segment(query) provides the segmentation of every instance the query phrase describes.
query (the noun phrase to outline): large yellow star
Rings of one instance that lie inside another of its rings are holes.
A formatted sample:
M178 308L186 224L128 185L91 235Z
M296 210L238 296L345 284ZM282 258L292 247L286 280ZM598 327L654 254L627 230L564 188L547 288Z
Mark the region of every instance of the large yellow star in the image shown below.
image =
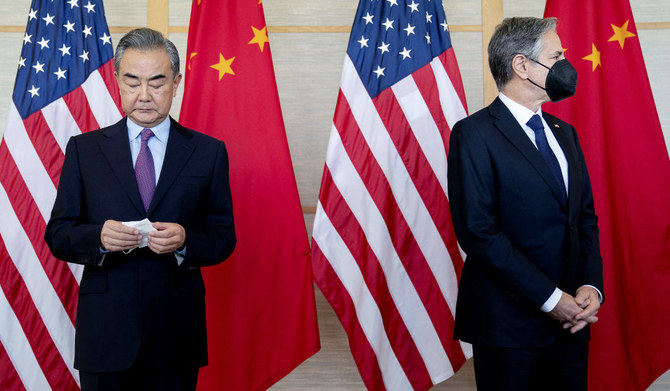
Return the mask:
M221 53L219 55L219 63L209 66L219 71L219 82L225 74L229 74L236 75L232 69L231 65L235 58L233 57L229 59L225 59Z
M595 71L596 67L600 65L601 67L601 58L600 53L597 49L595 45L596 44L592 44L592 53L589 55L582 58L582 59L587 60L592 62L592 71Z
M248 44L258 44L261 51L262 53L264 49L264 44L269 42L269 40L267 34L267 27L263 27L263 28L259 30L257 29L253 26L251 26L254 36L251 41L248 42Z
M624 47L625 39L636 36L627 30L629 21L628 19L621 27L618 27L613 24L611 25L615 34L609 38L608 42L618 41L622 50Z

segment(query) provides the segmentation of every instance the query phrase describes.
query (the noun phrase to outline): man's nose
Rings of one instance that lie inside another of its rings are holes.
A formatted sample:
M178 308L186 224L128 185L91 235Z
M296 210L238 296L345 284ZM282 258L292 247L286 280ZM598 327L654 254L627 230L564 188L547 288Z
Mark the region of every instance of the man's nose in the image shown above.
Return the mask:
M147 101L151 100L151 98L149 92L149 88L148 84L142 84L140 85L139 94L139 99L142 101Z

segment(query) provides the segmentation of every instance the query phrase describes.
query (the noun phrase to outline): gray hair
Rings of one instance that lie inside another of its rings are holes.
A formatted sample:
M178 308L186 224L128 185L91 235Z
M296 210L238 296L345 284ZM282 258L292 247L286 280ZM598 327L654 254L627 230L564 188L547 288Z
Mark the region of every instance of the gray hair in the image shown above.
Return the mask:
M156 49L165 49L168 56L173 73L173 77L176 78L180 70L180 63L178 51L173 43L167 39L158 31L148 28L139 28L130 31L122 37L117 46L115 53L115 70L118 74L121 60L126 49L134 49L142 51Z
M547 32L556 30L557 18L514 17L505 19L497 26L488 46L489 66L497 87L501 92L503 88L512 78L513 71L512 66L512 61L515 56L519 54L523 55L528 58L535 60L543 49L541 37Z

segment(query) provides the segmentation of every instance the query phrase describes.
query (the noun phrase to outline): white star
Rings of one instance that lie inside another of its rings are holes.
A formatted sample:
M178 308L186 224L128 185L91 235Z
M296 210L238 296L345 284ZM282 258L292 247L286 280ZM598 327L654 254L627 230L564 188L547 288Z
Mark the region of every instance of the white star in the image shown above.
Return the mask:
M427 12L426 13L426 22L428 23L432 23L432 15Z
M90 1L83 7L86 8L88 11L88 13L93 12L95 12L94 8L95 6L93 3L92 5Z
M366 21L366 25L368 24L372 24L373 22L374 15L370 15L368 11L365 16L362 18Z
M71 9L75 7L79 7L77 3L78 0L69 0L68 3L71 7Z
M103 47L106 44L110 44L111 46L111 36L107 35L106 31L103 36L99 38L99 39L103 41Z
M443 27L443 31L448 31L448 24L446 20L444 22L440 24Z
M66 28L66 33L70 31L74 32L75 31L74 27L74 23L73 23L68 20L68 22L64 25L62 26Z
M27 91L31 94L31 98L32 98L37 95L38 97L39 95L39 93L38 92L40 88L36 88L33 84L30 89Z
M57 72L54 72L54 74L58 77L57 80L60 80L61 78L65 79L67 77L65 76L66 70L63 70L59 67Z
M386 0L390 3L391 7L394 5L398 5L397 2L397 0Z
M54 18L55 17L48 14L47 12L46 17L42 18L46 23L46 27L47 26L50 24L54 24L53 20Z
M362 38L358 41L357 41L361 46L361 48L366 47L368 47L368 40L370 39L367 39L363 36L360 37Z
M431 44L431 38L429 34L430 33L426 33L425 39L427 40L427 44Z
M39 44L41 47L41 49L48 48L49 48L49 44L48 46L49 40L45 40L43 36L42 39L38 42L36 43Z
M91 32L92 27L87 26L86 25L83 31L83 32L85 36L85 38L93 34Z
M393 29L393 25L394 21L387 18L385 22L381 24L384 25L386 27L386 31L390 30L388 29Z
M414 0L412 0L412 3L407 6L410 7L411 11L411 13L416 12L414 11L418 12L418 8L419 4L415 3Z
M410 54L411 50L409 50L404 47L403 46L403 51L399 52L399 54L403 56L403 60L407 58L411 58Z
M61 48L57 49L62 52L62 56L68 55L72 55L70 53L71 46L66 46L64 43Z
M38 60L36 63L36 65L32 66L36 71L36 74L39 74L39 72L44 72L44 70L43 68L45 64L41 64Z
M19 64L19 69L26 66L25 65L26 58L20 57Z
M33 36L26 33L23 39L24 43L24 45L27 43L32 43L31 38Z
M382 42L381 46L377 48L381 50L381 54L383 54L385 52L389 52L389 44Z
M29 13L29 20L37 19L37 10L33 10L32 7Z
M377 69L373 71L377 76L378 79L381 76L385 76L384 73L385 68L382 68L378 65Z
M406 31L408 36L416 33L414 32L415 26L412 26L408 23L407 27L404 29L402 30Z
M87 51L83 51L83 53L78 57L82 58L82 60L84 63L90 59L88 58L89 52Z

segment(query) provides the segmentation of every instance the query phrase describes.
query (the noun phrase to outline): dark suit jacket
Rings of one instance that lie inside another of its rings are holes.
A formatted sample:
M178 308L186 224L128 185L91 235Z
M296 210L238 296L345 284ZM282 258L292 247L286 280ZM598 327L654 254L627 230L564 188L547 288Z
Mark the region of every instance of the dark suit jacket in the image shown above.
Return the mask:
M456 124L451 135L448 162L448 186L452 216L458 240L467 255L459 286L455 331L456 338L476 344L503 347L541 347L552 343L563 331L559 323L539 309L557 287L574 296L577 288L586 284L595 286L603 293L602 260L599 253L598 230L589 177L575 130L572 126L545 112L544 116L568 160L569 192L567 206L560 200L559 186L541 155L502 101L496 99L492 104ZM588 328L573 337L579 340L588 340Z
M125 370L138 359L144 365L155 368L163 368L203 366L207 363L204 286L199 267L220 263L231 254L236 244L228 172L228 156L223 142L183 127L173 119L160 177L148 212L143 208L133 169L125 118L111 126L71 138L67 147L56 200L44 237L54 256L62 260L86 265L80 285L76 327L75 367L86 372L107 372ZM186 254L183 262L179 267L174 254L157 255L147 248L136 249L126 255L121 252L107 253L100 267L100 233L105 220L132 221L141 220L146 217L153 221L180 223L186 230Z

